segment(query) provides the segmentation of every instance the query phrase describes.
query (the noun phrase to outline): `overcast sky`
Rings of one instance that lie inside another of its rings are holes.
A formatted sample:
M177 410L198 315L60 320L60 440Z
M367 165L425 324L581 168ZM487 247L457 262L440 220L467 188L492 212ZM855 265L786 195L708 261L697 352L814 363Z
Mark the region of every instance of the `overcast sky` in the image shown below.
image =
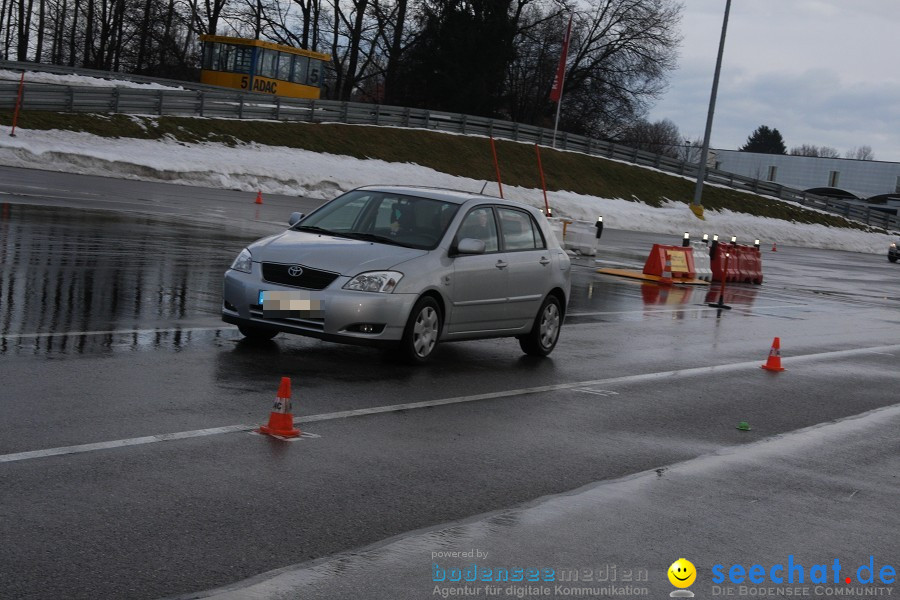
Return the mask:
M843 155L852 148L869 145L877 160L900 162L900 5L899 0L732 0L711 140L712 148L737 149L759 125L778 128L788 149L803 144L833 147ZM648 119L654 122L668 117L688 139L703 137L726 0L685 0L681 30L683 36L678 69L670 77L670 89L651 111Z

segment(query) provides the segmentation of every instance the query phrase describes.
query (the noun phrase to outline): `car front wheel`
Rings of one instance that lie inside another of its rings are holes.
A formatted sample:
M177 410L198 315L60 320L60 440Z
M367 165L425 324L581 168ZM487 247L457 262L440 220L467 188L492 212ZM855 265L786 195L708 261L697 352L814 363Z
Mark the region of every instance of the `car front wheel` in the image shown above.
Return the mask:
M433 298L427 296L418 300L410 314L400 346L401 353L406 360L414 364L424 363L430 358L437 343L441 327L441 315L439 306Z
M536 317L531 332L518 338L522 351L529 355L538 356L548 356L553 350L558 340L562 323L562 311L560 302L557 297L550 295L544 301Z

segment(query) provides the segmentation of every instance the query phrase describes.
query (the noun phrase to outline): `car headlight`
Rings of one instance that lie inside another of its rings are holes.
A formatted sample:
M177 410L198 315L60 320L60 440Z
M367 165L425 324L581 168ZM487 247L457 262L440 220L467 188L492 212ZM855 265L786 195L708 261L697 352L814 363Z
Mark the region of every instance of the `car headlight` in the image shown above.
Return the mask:
M249 250L245 248L240 253L235 259L231 265L231 269L247 273L251 273L251 268L252 256Z
M391 293L396 287L403 275L402 273L390 271L374 271L362 273L352 278L343 288L347 290L361 291L383 293Z

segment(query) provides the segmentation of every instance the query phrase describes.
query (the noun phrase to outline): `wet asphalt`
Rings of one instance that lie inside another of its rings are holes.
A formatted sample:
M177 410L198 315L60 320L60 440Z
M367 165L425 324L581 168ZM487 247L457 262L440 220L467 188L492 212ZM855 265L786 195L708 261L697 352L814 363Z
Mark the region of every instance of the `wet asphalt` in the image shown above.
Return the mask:
M236 598L431 598L443 594L433 579L433 552L480 549L495 567L647 568L649 598L672 591L663 570L679 556L697 557L699 595L712 595L710 567L719 562L775 563L792 553L812 563L838 557L860 565L873 555L885 564L900 565L897 510L900 268L881 256L786 247L763 251L764 285L727 285L724 298L731 311L712 310L720 288L658 286L596 273L596 267L640 268L652 243L680 243L661 235L606 230L597 257L577 257L572 297L560 344L548 360L524 357L513 339L442 345L432 364L414 369L381 352L280 335L268 344L250 345L218 318L222 272L245 244L282 227L292 210L308 211L322 201L273 195L256 205L255 194L0 168L0 540L0 598L160 598L215 594ZM291 443L252 434L252 427L264 423L282 376L292 377L294 412L305 437ZM761 370L775 336L781 339L784 373ZM552 588L527 597L564 597Z

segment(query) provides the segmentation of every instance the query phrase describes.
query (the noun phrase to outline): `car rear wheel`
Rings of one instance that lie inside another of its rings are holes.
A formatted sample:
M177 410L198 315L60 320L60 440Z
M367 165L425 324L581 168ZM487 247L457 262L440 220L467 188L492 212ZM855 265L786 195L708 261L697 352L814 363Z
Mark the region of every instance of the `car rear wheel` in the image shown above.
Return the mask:
M247 325L239 325L238 328L240 333L248 340L257 342L268 341L275 337L279 331Z
M426 296L418 300L410 314L400 346L401 353L406 360L414 364L424 363L430 358L438 341L441 325L441 315L439 306L433 298Z
M562 321L562 312L560 302L555 296L549 295L544 301L536 317L531 331L527 334L518 338L522 351L528 355L539 356L548 356L553 350L558 340Z
M897 262L897 260L898 260L896 256L893 256L889 255L888 258L889 261L893 263Z

